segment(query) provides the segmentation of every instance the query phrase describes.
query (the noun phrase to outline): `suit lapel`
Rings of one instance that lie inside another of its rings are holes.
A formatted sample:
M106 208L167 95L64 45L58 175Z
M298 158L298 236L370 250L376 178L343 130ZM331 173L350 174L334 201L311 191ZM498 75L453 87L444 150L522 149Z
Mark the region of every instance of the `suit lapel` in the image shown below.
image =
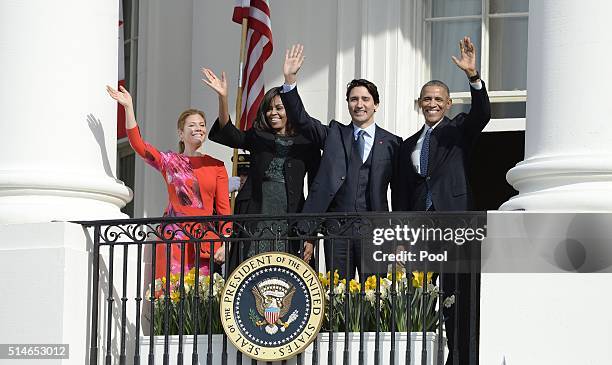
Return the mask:
M341 135L345 153L346 165L347 167L351 154L352 144L354 139L353 135L353 131L354 129L352 123L347 126L345 124L340 130Z
M383 130L376 125L374 138L370 154L371 154L370 180L371 182L374 175L373 172L377 167L375 162L378 156L382 153L383 149L381 148L384 143L386 137ZM372 184L369 185L372 186Z

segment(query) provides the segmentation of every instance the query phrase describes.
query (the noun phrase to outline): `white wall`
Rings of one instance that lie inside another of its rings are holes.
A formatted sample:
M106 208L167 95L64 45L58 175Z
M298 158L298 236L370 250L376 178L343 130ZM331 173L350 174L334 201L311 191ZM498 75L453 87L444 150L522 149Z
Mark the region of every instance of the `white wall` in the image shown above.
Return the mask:
M191 80L192 6L192 0L178 0L170 2L161 0L140 1L138 80L138 95L137 118L143 137L150 143L162 151L179 149L176 124L180 112L190 107ZM134 208L136 217L161 216L168 200L165 184L160 174L137 157L136 167Z

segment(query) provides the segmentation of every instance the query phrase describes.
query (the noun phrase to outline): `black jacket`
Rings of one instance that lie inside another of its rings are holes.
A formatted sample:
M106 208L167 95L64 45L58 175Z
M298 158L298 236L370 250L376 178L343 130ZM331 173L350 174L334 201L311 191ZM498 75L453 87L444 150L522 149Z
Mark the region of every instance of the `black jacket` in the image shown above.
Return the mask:
M397 161L401 189L398 210L411 211L421 211L425 209L426 187L431 188L433 205L437 211L463 211L472 209L472 194L468 181L467 175L470 153L478 137L491 118L491 108L487 92L483 81L481 90L471 89L471 107L469 113L461 113L452 119L445 117L433 130L431 134L428 168L428 176L420 176L412 164L411 155L423 130L421 129L402 143Z
M218 119L209 132L209 140L234 148L244 149L250 152L250 164L247 181L241 191L249 192L251 197L247 207L241 209L241 214L261 214L262 190L261 189L265 172L274 156L276 147L274 134L267 132L258 131L252 128L245 132L237 129L230 121L221 129ZM299 135L293 138L294 142L284 164L284 171L287 200L287 213L299 212L304 202L304 176L308 173L309 184L318 169L320 158L320 153L317 146L304 137Z
M258 131L252 128L245 132L238 129L229 121L222 129L217 119L209 133L209 140L234 148L238 148L250 151L250 164L247 180L237 196L235 205L234 214L261 214L262 200L262 186L265 173L276 152L275 139L274 133ZM293 213L300 212L304 203L304 178L307 173L310 185L318 169L320 161L320 150L311 141L300 135L296 135L293 139L293 144L284 164L285 187L287 199L287 213ZM239 257L238 251L233 244L229 257L229 265L231 270L244 260L249 248L249 243L244 243L242 247L242 257ZM300 246L296 241L291 241L290 253L297 254ZM285 212L277 212L281 214Z

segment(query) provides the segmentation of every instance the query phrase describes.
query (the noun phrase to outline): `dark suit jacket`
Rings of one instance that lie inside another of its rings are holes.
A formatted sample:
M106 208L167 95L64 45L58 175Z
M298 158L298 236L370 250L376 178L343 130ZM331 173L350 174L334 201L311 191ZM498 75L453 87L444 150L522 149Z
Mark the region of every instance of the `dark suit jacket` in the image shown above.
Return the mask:
M311 187L303 209L304 213L313 213L326 212L345 178L354 138L352 125L345 125L333 120L326 126L316 119L308 115L304 108L296 88L286 93L280 94L288 116L300 133L317 145L323 152L320 168ZM392 194L396 192L395 180L392 181L395 155L401 142L401 138L377 126L372 147L372 166L370 171L369 184L372 211L388 211L387 189L391 182Z
M230 120L222 129L217 119L209 132L209 139L216 142L230 147L244 149L250 151L250 165L246 182L236 197L234 214L261 214L262 200L262 188L264 175L276 153L275 136L269 132L258 131L252 128L245 132L237 129ZM320 160L320 152L317 146L301 135L296 135L293 139L293 144L285 161L284 166L285 187L287 199L287 213L295 213L300 211L304 203L304 178L307 172L310 185L318 168ZM237 267L244 259L249 250L250 242L243 242L241 251L243 257L240 257L238 246L233 244L229 254L228 263L231 271ZM298 241L291 241L289 251L297 255L299 248ZM277 212L281 214L285 212Z
M463 211L472 209L472 195L466 173L471 150L477 138L491 118L491 110L487 92L483 81L482 90L476 90L470 87L471 93L471 107L469 113L461 113L452 119L445 117L433 130L431 134L428 168L428 176L424 177L417 173L412 163L411 155L423 130L423 128L402 143L398 156L397 163L400 173L398 182L402 188L398 210L415 211L425 210L426 187L431 188L433 205L437 211Z
M241 214L257 214L261 212L262 193L261 189L265 172L276 153L275 138L273 133L258 131L252 128L245 132L237 129L230 121L221 129L217 119L209 133L209 139L216 142L230 147L248 150L251 154L247 181L238 196L244 191L249 193L250 199L247 206L241 206ZM301 135L296 135L293 139L293 144L284 164L285 185L287 196L287 213L300 212L304 201L304 178L307 172L310 184L318 168L320 160L320 153L317 146Z

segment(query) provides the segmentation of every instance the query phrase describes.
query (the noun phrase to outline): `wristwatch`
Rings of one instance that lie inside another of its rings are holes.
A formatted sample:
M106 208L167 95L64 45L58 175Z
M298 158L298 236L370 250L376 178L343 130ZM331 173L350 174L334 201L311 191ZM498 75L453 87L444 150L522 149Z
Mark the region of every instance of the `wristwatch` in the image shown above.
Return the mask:
M476 74L474 76L468 77L469 82L473 83L479 80L480 79L480 75L478 71L476 71Z

